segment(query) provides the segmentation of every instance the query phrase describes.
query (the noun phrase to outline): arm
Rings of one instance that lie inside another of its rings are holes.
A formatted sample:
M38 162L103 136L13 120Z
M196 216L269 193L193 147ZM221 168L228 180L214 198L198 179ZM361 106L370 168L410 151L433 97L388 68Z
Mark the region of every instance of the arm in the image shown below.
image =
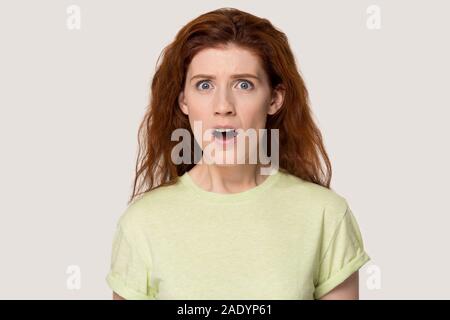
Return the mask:
M126 300L126 299L122 297L113 291L113 300Z
M359 271L356 271L340 284L338 286L322 297L318 300L359 300Z

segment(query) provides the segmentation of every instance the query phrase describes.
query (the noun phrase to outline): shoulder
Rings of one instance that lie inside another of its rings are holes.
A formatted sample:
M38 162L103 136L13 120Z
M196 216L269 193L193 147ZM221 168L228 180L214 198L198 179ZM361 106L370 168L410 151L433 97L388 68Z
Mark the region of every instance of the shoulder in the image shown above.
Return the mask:
M320 218L324 219L330 223L333 224L337 223L344 216L348 209L348 204L346 199L341 194L334 190L312 182L304 180L285 171L280 171L282 177L279 185L284 198L291 199L302 208L312 212L319 213Z
M302 199L302 200L315 205L323 207L327 207L338 210L344 208L347 204L345 198L333 189L308 181L302 179L285 171L280 171L281 175L280 183L279 185L283 193L294 196L294 194L296 199Z
M153 218L158 214L167 211L165 207L171 204L177 203L176 201L183 194L179 193L182 191L178 183L177 184L164 186L156 188L139 195L129 204L127 206L119 218L118 223L123 229L132 230L144 226L150 219L148 218Z

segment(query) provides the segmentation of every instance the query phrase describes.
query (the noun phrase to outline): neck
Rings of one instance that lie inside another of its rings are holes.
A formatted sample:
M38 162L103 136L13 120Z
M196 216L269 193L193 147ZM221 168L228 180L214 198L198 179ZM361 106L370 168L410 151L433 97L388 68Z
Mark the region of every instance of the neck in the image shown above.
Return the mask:
M202 188L210 192L223 193L233 193L242 192L257 186L263 182L268 176L266 175L261 175L260 167L264 167L258 164L244 164L228 166L223 166L202 164L198 164L188 172L193 180Z

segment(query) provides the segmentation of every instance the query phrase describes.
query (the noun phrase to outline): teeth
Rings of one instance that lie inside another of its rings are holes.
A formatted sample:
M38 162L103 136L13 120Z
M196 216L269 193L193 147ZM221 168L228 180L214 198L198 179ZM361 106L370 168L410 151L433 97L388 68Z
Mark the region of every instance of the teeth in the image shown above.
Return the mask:
M223 132L231 132L235 130L231 128L222 128L224 129L220 128L219 128L215 129L215 130L222 133Z
M233 137L237 135L237 132L234 130L236 129L228 128L217 128L213 130L213 135L219 138L228 138Z

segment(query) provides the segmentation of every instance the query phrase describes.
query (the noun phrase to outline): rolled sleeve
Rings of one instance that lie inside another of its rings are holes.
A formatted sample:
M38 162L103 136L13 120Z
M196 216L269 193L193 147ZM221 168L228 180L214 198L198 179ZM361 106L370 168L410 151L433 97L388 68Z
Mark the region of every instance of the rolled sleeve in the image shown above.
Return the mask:
M346 203L345 212L332 235L329 244L325 247L323 256L319 265L318 279L315 288L314 295L315 299L319 299L343 282L352 274L358 270L367 262L371 259L365 250L362 238L358 224L351 210Z
M155 292L153 288L149 286L151 273L151 265L138 249L139 244L134 240L134 236L124 226L119 223L116 230L113 241L110 269L106 279L108 286L115 292L122 297L128 300L150 300L155 299Z

